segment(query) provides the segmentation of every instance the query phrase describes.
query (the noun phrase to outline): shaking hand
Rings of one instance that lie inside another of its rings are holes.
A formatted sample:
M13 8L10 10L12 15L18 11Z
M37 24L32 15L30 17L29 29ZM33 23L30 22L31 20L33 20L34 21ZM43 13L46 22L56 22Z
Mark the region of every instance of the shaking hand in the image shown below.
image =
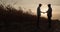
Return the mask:
M47 12L40 12L44 14Z

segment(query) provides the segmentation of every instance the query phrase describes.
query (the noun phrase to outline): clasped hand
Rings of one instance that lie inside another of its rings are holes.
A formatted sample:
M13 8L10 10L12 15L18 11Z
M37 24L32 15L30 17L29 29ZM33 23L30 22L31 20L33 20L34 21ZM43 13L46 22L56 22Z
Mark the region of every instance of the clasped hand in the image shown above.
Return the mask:
M44 14L48 12L40 12Z

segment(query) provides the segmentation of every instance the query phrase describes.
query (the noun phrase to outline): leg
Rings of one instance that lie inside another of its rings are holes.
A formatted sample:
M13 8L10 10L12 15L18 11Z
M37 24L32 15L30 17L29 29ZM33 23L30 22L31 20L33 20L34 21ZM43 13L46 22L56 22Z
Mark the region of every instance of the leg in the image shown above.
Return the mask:
M39 28L39 22L40 16L38 16L37 19L37 28Z
M50 30L51 27L51 17L48 17L48 26Z

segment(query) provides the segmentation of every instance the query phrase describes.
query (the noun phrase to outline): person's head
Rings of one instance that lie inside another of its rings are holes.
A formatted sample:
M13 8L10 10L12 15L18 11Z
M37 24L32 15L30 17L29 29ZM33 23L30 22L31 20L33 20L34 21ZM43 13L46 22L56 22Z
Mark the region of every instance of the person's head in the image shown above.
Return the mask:
M48 7L51 7L51 4L48 4Z
M41 5L43 4L39 4L39 7L43 6Z

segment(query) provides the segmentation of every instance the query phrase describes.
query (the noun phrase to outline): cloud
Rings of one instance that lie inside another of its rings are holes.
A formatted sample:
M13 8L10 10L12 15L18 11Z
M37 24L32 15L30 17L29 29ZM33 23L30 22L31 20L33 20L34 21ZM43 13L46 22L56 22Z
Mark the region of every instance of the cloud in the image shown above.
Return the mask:
M40 0L41 2L39 3L47 4L58 5L60 5L60 0Z

